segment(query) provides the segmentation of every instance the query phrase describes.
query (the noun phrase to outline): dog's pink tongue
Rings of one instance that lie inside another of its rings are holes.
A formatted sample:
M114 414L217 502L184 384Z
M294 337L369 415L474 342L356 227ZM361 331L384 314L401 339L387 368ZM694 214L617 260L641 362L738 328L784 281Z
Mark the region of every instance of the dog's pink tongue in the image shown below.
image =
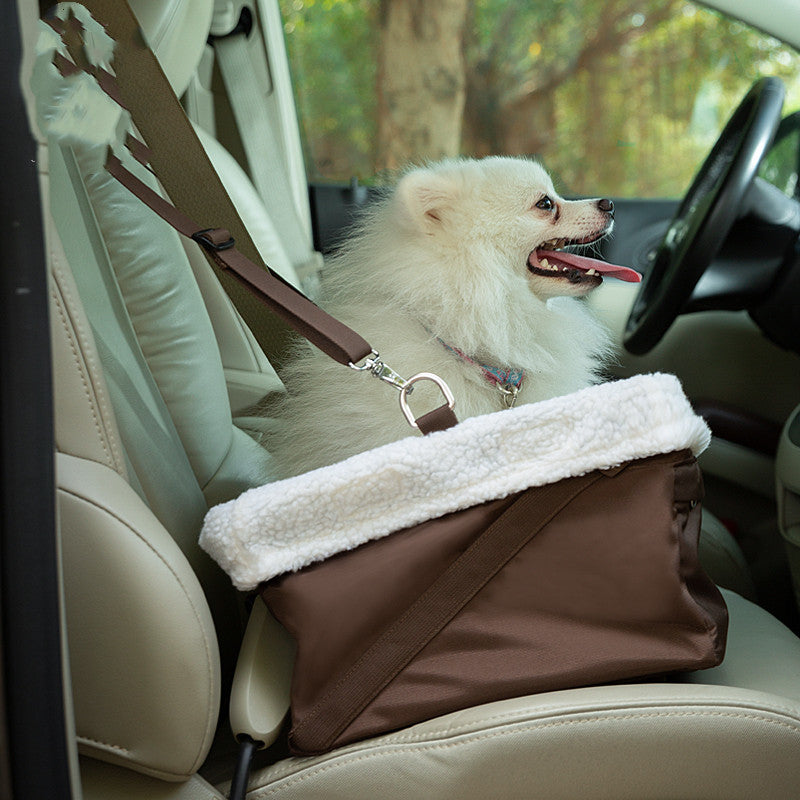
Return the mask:
M641 282L642 275L636 271L626 267L614 265L597 259L581 256L565 251L557 251L537 250L534 257L539 260L543 258L585 271L593 269L598 273L629 282Z

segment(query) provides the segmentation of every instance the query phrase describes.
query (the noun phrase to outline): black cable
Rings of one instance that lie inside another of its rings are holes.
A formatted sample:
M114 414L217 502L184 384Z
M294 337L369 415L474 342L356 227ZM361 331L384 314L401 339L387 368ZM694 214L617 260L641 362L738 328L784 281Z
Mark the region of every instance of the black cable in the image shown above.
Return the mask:
M254 754L259 747L260 743L245 735L239 736L239 751L229 794L229 800L244 800L246 795L251 765Z

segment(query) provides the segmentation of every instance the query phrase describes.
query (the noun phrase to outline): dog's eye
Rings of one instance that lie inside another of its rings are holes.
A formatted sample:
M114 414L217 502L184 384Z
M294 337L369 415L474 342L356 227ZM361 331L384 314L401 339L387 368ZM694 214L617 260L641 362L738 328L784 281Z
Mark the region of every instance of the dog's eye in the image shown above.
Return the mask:
M554 209L555 205L554 201L550 197L545 195L536 203L535 202L535 207L546 211L551 211Z

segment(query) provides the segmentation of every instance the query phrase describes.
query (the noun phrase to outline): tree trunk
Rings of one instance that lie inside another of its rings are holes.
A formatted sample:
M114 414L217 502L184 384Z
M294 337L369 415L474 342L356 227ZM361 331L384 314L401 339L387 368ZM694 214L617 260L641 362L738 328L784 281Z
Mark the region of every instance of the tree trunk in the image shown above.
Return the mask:
M433 159L458 155L460 148L462 116L465 94L465 74L462 42L468 0L441 0L426 3L422 0L381 0L377 87L378 110L376 168L394 170L412 160Z

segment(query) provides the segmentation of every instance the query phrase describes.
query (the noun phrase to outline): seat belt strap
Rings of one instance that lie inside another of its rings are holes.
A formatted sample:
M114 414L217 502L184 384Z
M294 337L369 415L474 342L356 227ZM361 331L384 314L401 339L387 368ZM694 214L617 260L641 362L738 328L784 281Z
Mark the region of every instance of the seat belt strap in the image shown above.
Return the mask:
M153 53L149 48L137 21L126 0L83 0L83 4L115 42L115 72L121 104L128 110L137 128L152 151L151 163L153 170L174 204L193 219L224 221L242 254L255 263L261 263L260 255ZM287 359L292 332L288 324L266 308L230 271L225 269L204 249L212 269L279 375Z
M116 156L109 154L105 168L123 185L179 232L201 244L219 269L234 276L265 305L329 356L343 365L356 364L372 353L372 346L357 333L322 310L270 269L260 267L238 250L228 229L203 229L187 215L175 208L125 168Z
M270 109L267 104L270 100L255 68L247 36L244 32L236 32L213 40L214 50L248 163L248 171L277 229L283 233L282 241L305 293L312 297L317 293L319 281L317 271L321 257L312 250L310 219L306 225L298 204L308 200L296 196L285 168L288 158L280 132L279 109Z
M378 354L360 335L322 310L264 264L176 98L166 85L183 124L179 133L186 134L185 143L195 149L183 155L183 165L192 180L178 180L174 185L187 202L180 210L129 172L110 149L105 166L109 173L179 232L200 243L222 284L234 282L245 292L239 294L248 302L241 308L264 310L264 306L336 361L360 371L367 371L401 390L401 407L408 418L403 403L414 381L435 379L445 397L445 404L420 418L421 426L410 419L411 424L426 433L457 425L452 396L441 380L423 372L406 381L381 361ZM123 26L119 29L128 39L128 48L115 49L114 68L118 77L96 67L86 58L82 24L71 14L66 21L55 19L49 23L61 36L73 61L54 60L55 67L65 76L74 74L76 69L82 69L95 77L102 90L129 111L140 132L145 134L131 110L131 97L138 103L145 94L127 72L137 68L136 60L145 50L165 81L159 66L141 38ZM186 190L197 185L193 156L201 154L213 177L211 188L219 191L219 203L202 203L212 193ZM150 163L157 178L162 178L159 168L165 158L128 133L126 145L134 157L146 166ZM242 232L255 258L235 247L234 229ZM196 219L225 221L231 228L204 227L196 223ZM109 0L86 0L106 11ZM127 94L117 80L124 74L129 90ZM124 0L114 7L130 9ZM134 56L120 63L118 55ZM105 27L112 39L114 30Z
M405 381L381 361L378 354L359 334L322 310L270 268L258 266L236 249L234 240L226 228L201 229L199 225L152 190L129 171L113 153L109 153L106 163L106 170L136 196L180 233L198 242L222 270L229 271L258 299L307 339L336 361L359 371L368 371L389 383L410 392L412 383L417 379L434 377L424 373ZM447 429L459 422L453 411L452 397L448 398L449 390L442 389L446 403L414 420L414 425L424 434ZM126 144L143 164L149 152L145 145L129 136ZM434 382L443 386L438 377ZM356 366L363 359L364 365Z

